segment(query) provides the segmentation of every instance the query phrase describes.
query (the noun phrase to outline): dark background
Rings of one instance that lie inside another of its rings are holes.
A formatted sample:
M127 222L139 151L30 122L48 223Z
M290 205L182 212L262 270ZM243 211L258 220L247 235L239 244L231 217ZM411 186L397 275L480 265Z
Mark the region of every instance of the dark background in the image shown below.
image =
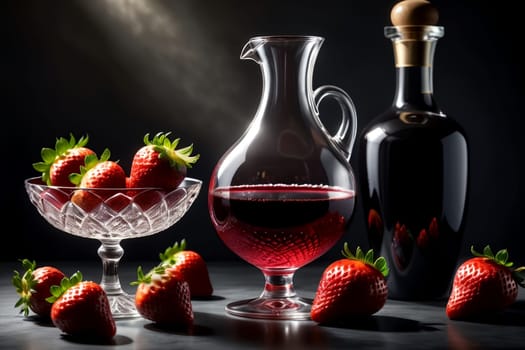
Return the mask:
M55 137L89 134L91 147L99 153L107 146L124 167L129 167L133 153L141 146L144 134L168 131L181 138L181 146L193 143L201 158L187 175L204 180L203 189L187 215L170 229L156 235L122 242L127 260L157 259L159 251L185 237L190 248L199 252L209 261L237 259L220 241L212 228L207 209L207 188L212 170L219 158L247 127L257 108L261 90L260 68L253 62L239 60L241 49L251 36L270 34L311 34L325 37L315 68L313 86L332 84L345 89L352 97L358 110L359 132L373 117L391 105L395 86L395 75L391 42L382 35L394 1L258 1L210 0L158 1L122 0L24 1L2 1L2 117L3 193L1 202L3 244L0 260L27 258L39 260L75 259L95 260L98 242L61 233L45 222L30 203L24 189L23 180L37 175L31 164L40 160L40 148L54 146ZM440 11L440 25L445 26L445 37L439 40L434 62L434 94L441 108L464 127L468 135L470 148L471 189L463 251L464 257L472 243L479 249L488 243L495 249L508 248L512 258L521 265L525 264L525 242L522 225L523 201L523 66L521 14L508 6L499 9L493 1L433 1ZM321 259L337 259L344 240L352 246L367 246L362 210L359 204L350 227L342 242ZM321 115L328 124L339 117L326 106ZM359 166L355 152L350 160L356 174Z

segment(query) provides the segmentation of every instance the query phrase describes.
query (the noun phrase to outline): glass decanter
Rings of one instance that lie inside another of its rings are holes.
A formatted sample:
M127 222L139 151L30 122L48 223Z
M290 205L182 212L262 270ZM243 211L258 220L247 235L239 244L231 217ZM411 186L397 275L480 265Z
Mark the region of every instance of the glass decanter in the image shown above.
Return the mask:
M259 63L263 78L262 94L258 108L247 130L216 164L209 185L208 200L210 217L219 237L227 247L244 260L261 270L265 278L265 285L260 297L229 303L225 311L237 316L274 319L306 319L310 317L311 300L297 295L293 282L294 272L323 255L340 240L348 226L354 211L355 193L355 179L349 161L356 134L357 125L355 108L351 98L341 89L327 84L312 91L312 79L315 61L324 38L313 36L262 36L251 38L242 50L241 59L249 59ZM333 98L340 106L342 115L338 129L332 136L319 119L318 105L326 97Z
M433 95L432 66L437 41L444 35L444 28L437 25L438 13L435 7L426 0L406 0L398 3L392 8L391 17L393 25L385 27L385 36L392 40L395 57L397 84L393 104L363 129L359 142L359 178L362 202L368 231L368 237L371 247L387 259L390 272L388 282L389 298L407 300L428 300L445 298L448 294L461 246L468 192L469 154L465 132L459 124L440 109Z

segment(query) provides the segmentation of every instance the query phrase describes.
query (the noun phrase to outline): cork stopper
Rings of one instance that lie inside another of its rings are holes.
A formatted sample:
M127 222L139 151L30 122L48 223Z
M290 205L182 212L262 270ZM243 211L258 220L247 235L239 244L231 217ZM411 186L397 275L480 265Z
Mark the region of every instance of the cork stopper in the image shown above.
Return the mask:
M439 15L437 10L428 0L402 0L395 4L392 8L390 15L392 26L385 26L385 36L391 39L393 43L396 67L431 67L436 41L444 35L444 28L437 25Z
M390 17L391 21L394 26L419 25L437 25L439 16L438 10L428 1L424 0L403 0L394 5L391 11Z

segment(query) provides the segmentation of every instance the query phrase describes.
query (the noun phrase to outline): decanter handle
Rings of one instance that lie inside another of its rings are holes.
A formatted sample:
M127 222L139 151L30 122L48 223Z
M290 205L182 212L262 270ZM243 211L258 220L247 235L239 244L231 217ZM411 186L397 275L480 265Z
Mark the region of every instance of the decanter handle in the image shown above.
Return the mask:
M355 106L351 98L345 91L338 87L330 85L319 86L314 92L313 96L318 115L319 113L319 106L323 99L327 97L330 97L336 100L340 107L342 113L340 125L335 135L329 135L336 145L338 145L347 160L350 159L352 150L356 139L357 129L357 114Z

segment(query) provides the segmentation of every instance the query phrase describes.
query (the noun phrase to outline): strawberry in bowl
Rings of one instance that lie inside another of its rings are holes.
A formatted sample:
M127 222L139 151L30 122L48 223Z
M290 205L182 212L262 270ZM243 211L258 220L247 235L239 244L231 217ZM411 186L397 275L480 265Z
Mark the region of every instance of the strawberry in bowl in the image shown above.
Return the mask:
M178 138L171 140L169 138L170 133L161 133L157 133L150 141L148 133L144 137L144 144L134 155L131 167L128 183L128 187L155 187L162 188L166 190L172 190L178 187L185 177L189 168L199 159L200 155L190 155L193 151L193 145L178 149L176 148L181 140Z
M80 173L74 173L69 176L71 182L81 189L76 190L70 200L88 213L96 208L109 198L115 195L120 191L126 188L126 174L123 168L115 161L109 160L111 153L106 147L99 159L96 155L90 155L85 158L85 165L81 166ZM121 200L113 200L107 204L113 209L117 211L128 205L130 201L125 197L117 197ZM92 189L103 189L99 191Z
M70 181L70 174L79 172L81 167L85 164L85 160L86 156L95 154L94 151L86 146L89 140L89 136L83 136L77 141L72 133L69 140L63 137L57 138L54 149L45 147L41 149L41 153L42 161L33 163L33 168L41 174L43 182L50 186L61 186L65 187L74 185Z

